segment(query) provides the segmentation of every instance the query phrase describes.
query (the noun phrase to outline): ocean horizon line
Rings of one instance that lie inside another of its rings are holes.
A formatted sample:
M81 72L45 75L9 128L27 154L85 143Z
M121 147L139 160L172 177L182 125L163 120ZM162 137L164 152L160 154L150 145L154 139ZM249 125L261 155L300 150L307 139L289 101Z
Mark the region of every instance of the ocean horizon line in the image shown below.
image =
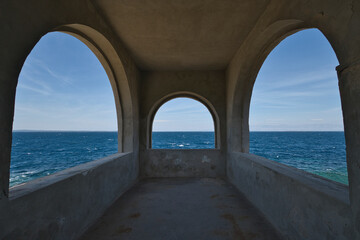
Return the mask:
M23 129L19 130L13 130L13 132L118 132L115 130L30 130ZM249 132L345 132L342 130L343 131L338 130L254 130ZM207 133L211 132L213 133L215 131L185 131L179 130L181 131L152 131L155 132L165 132L169 133L182 132L207 132Z

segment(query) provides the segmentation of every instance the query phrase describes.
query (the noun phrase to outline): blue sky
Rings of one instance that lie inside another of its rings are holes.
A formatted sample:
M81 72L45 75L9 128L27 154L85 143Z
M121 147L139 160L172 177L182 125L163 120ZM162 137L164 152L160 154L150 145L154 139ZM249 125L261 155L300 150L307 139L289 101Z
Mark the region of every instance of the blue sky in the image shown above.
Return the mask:
M29 55L20 74L16 97L14 130L67 130L116 131L117 127L115 106L113 94L106 74L100 63L92 52L81 42L75 38L63 33L49 33L42 38ZM339 94L335 69L338 64L336 57L330 45L323 35L317 30L305 30L289 37L282 42L274 49L266 60L260 71L255 84L251 102L249 123L251 131L317 131L330 130L343 131ZM153 129L157 131L213 131L213 124L211 116L204 105L194 100L185 98L178 98L165 103L159 110L155 117Z
M201 103L195 100L188 98L176 98L167 102L161 106L155 116L153 126L153 131L214 131L214 125L212 117L210 113L206 107Z
M285 39L273 50L265 61L257 77L254 87L250 108L250 117L249 121L250 131L343 131L343 126L340 99L337 76L335 68L338 64L336 56L330 44L320 31L313 29L299 32Z
M69 35L62 33L49 33L42 38L34 48L25 62L19 77L16 96L14 125L13 130L101 130L112 131L117 130L117 124L115 104L111 86L105 71L96 57L81 41Z

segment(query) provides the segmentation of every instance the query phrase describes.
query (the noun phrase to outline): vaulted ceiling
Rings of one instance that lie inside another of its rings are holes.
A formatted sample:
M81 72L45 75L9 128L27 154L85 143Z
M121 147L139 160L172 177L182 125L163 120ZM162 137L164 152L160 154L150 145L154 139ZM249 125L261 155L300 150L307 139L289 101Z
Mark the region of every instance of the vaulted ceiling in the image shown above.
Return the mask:
M145 70L217 70L224 69L255 24L267 5L268 0L93 0L132 56L139 67Z

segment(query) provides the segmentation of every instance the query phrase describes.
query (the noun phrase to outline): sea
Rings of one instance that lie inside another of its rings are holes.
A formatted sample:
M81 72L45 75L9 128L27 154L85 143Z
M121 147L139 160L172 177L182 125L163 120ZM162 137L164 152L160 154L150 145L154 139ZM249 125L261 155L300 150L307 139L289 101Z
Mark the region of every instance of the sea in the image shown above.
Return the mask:
M13 135L10 174L10 186L14 186L37 178L46 176L65 169L110 155L117 152L117 132L27 132L14 131ZM284 164L298 168L344 184L348 184L344 132L250 132L250 152ZM214 132L153 132L152 146L155 150L161 148L170 149L210 149L215 147Z

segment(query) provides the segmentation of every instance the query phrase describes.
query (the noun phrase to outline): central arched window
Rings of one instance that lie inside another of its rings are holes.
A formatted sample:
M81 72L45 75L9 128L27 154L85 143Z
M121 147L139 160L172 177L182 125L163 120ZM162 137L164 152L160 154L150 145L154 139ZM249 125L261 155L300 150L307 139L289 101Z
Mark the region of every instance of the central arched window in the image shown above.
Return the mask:
M152 148L157 149L204 149L215 148L215 136L214 121L212 115L204 104L196 100L190 98L178 97L163 104L157 111L152 124Z

